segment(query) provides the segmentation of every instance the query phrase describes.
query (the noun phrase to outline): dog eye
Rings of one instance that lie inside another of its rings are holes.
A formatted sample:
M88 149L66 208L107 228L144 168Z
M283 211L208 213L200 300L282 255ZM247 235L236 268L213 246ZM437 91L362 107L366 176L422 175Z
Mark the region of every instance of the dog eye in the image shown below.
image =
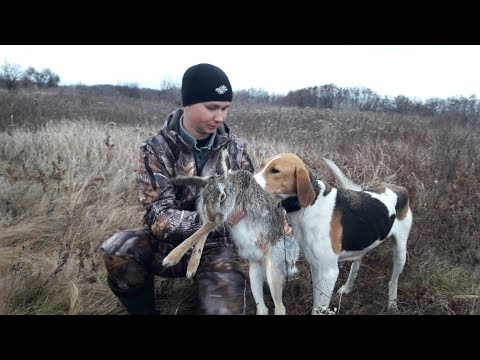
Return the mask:
M270 173L274 174L279 173L281 172L277 169L276 168L272 168L270 171Z
M223 192L220 196L220 202L223 202L225 200L226 196L225 192L224 194Z

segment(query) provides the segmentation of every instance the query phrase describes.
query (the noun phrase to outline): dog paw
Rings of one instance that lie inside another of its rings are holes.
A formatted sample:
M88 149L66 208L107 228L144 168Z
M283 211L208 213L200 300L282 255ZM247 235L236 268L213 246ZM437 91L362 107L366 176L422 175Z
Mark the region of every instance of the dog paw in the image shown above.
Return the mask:
M284 306L278 306L280 307L275 307L274 314L277 315L286 315L286 310Z
M398 315L400 312L398 308L396 303L390 302L388 308L388 313L392 315Z
M339 294L349 294L353 289L353 287L350 287L346 285L344 285L336 292Z
M312 311L312 315L336 315L338 310L335 306L331 311L327 306L322 306L324 307L314 307Z
M259 315L268 315L269 313L269 311L267 307L265 306L257 305L257 309L256 314Z

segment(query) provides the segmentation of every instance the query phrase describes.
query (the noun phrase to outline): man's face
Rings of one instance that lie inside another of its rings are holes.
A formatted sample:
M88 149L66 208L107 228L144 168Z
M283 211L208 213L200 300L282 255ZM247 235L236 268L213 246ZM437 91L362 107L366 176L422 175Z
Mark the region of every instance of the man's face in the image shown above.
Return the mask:
M231 102L225 101L213 101L211 102L204 102L186 106L184 110L184 126L188 132L198 140L205 139L211 134L215 133L218 127L226 120L227 112Z

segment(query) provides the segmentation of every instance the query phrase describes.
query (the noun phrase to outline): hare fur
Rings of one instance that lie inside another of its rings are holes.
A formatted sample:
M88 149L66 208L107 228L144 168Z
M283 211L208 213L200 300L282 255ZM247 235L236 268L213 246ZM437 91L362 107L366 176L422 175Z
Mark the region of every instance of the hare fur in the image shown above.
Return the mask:
M193 276L199 263L204 244L209 232L221 226L229 226L230 230L231 237L238 249L239 255L249 261L249 274L252 293L256 303L258 315L268 315L268 309L264 302L263 285L266 279L268 284L275 307L275 315L285 315L285 309L282 298L283 287L287 276L293 274L297 271L295 264L299 255L299 246L293 236L283 234L285 213L268 193L263 190L250 172L242 170L230 171L223 166L224 171L219 175L213 175L205 177L191 176L181 176L171 179L173 185L194 186L202 188L197 207L203 223L202 227L173 250L163 261L164 266L174 266L190 248L195 245L187 272L188 277ZM235 225L228 225L227 221L231 215L243 209L246 215Z

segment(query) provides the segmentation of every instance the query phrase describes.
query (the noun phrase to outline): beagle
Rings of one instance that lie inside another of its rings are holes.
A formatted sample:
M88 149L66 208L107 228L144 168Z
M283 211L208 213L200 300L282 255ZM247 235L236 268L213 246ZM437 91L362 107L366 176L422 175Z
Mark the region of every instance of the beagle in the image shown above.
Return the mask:
M336 188L323 181L317 179L313 173L296 154L284 153L266 159L254 177L264 190L281 200L287 210L293 231L302 251L310 266L313 286L313 305L312 314L328 313L330 301L339 272L338 261L353 261L347 281L337 292L341 294L351 293L360 266L362 257L390 237L393 241L393 270L389 285L388 311L394 313L398 312L397 303L397 282L406 262L406 245L412 222L412 217L407 190L403 187L385 183L370 189L363 189L346 177L344 173L330 160L323 159L341 187Z

